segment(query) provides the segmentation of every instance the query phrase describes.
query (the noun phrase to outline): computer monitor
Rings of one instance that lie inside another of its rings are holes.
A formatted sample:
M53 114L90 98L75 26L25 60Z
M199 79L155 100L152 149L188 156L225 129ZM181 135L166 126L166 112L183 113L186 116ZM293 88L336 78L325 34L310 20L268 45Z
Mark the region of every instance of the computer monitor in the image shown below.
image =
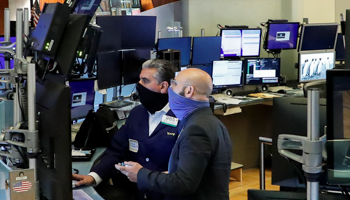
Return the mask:
M77 80L73 80L69 82L69 86L71 87L71 119L75 120L78 119L85 118L89 111L89 110L94 109L94 100L95 96L94 85L95 80L93 79L79 79Z
M316 52L310 51L312 52L301 52L299 55L299 81L302 82L308 82L316 80L321 80L326 79L326 70L331 69L333 69L335 65L335 52Z
M105 89L117 86L122 85L122 73L121 56L119 51L109 51L111 52L107 52L99 53L97 55L97 74L98 88L101 89Z
M179 50L181 54L180 56L181 62L181 66L182 66L190 65L191 47L192 37L178 37L176 38L162 38L158 39L158 44L157 48L158 52L160 50L170 49Z
M194 37L193 39L192 52L192 65L204 65L208 64L212 65L213 61L218 60L220 60L221 42L221 37L217 37L213 36L215 37Z
M221 29L221 57L227 58L234 57L258 57L260 54L261 31L261 29Z
M221 88L238 87L242 86L242 61L235 61L222 60L218 61L213 61L213 65L212 76L214 88Z
M101 0L77 0L75 4L74 13L77 14L86 14L92 17L93 17L97 9L101 2Z
M249 58L245 60L244 65L245 82L243 83L246 85L253 85L270 84L274 84L278 83L279 78L280 74L280 58Z
M305 24L302 26L301 35L299 42L299 51L303 51L324 50L334 50L338 31L338 24L334 23L331 23L327 24Z
M37 173L40 186L40 190L41 196L46 197L41 199L46 199L69 200L73 199L72 194L72 172L71 149L71 111L70 88L64 84L46 79L42 82L36 84L36 111L41 114L38 117L39 124L38 122L39 143L41 151L41 155L36 159Z
M132 50L122 51L122 60L123 80L123 85L133 84L134 83L138 83L140 79L139 76L142 69L142 64L146 61L150 59L151 51L150 49L136 49Z
M96 16L96 24L102 28L103 32L100 41L98 51L99 52L115 51L123 49L154 48L156 31L156 16Z
M268 26L267 36L265 39L265 45L266 43L265 49L270 50L292 49L296 49L297 41L298 38L299 22L290 22L286 23L269 23Z
M345 61L345 39L343 34L339 33L338 33L336 45L335 52L336 50L336 61Z
M0 57L0 69L5 69L5 59L2 54ZM15 42L16 42L16 37L10 37L10 40L11 44ZM14 61L12 58L10 61L10 68L12 69L14 66ZM0 42L4 42L4 37L0 37Z
M350 117L350 70L335 70L328 70L326 82L327 82L327 142L326 146L327 152L328 183L332 185L350 185L350 129L349 125Z

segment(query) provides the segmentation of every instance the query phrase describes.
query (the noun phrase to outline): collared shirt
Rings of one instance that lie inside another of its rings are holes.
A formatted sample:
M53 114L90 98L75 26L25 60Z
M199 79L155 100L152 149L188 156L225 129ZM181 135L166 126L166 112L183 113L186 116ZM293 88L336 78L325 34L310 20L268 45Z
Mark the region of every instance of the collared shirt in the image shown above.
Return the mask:
M151 136L155 129L161 121L163 116L170 110L169 104L170 103L166 104L162 110L157 111L153 114L149 113L149 136Z
M153 114L152 114L148 112L149 116L149 136L151 136L153 132L158 125L161 121L163 116L170 110L169 103L165 105L162 110L157 111ZM96 183L92 186L96 186L99 184L103 181L101 177L96 173L94 172L90 172L88 175L92 176L94 178L95 182Z

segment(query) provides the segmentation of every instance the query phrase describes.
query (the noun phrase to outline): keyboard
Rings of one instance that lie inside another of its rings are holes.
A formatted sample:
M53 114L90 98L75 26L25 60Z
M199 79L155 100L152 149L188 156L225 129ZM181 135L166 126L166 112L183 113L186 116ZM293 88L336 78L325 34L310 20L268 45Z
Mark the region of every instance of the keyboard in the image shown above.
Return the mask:
M115 101L107 102L108 103L103 103L103 105L113 108L120 108L131 105L134 103L130 101L116 100Z
M290 91L294 89L292 87L282 86L275 86L273 87L268 87L268 91L273 92L277 92L279 90L283 90Z

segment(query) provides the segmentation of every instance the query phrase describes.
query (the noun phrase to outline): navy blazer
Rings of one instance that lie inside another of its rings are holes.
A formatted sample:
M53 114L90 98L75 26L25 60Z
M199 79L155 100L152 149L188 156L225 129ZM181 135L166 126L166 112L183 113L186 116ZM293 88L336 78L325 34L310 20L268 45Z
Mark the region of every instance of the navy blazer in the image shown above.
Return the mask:
M110 145L102 156L100 161L91 171L96 173L104 180L111 178L117 171L115 168L115 164L126 161L134 161L151 170L160 171L168 171L168 163L171 151L178 137L178 131L177 127L174 127L160 123L153 132L151 136L149 136L149 115L147 110L142 104L132 109L125 123L113 137ZM138 145L138 150L129 151L129 140L137 141ZM175 116L170 109L166 115L174 117ZM147 192L148 196L152 196L150 192Z
M139 189L161 192L165 194L165 199L175 199L180 200L184 199L199 200L229 200L229 184L232 150L231 140L225 127L212 113L209 107L197 109L182 121L181 124L183 127L179 137L173 148L169 163L169 174L151 171L146 167L141 169L137 176L137 185Z

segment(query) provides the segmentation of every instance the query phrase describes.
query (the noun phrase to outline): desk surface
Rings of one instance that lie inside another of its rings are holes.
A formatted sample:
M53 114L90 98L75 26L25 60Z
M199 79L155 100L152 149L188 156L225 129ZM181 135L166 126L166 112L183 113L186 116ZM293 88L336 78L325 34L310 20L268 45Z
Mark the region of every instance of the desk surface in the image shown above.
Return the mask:
M79 170L79 174L87 175L90 171L90 170L95 163L102 155L105 150L105 148L97 148L95 153L90 161L72 162L72 167ZM97 193L93 187L94 186L80 186L73 189L81 189L89 195L92 199L97 200L103 200L103 198Z
M215 105L215 107L214 114L221 115L228 115L238 113L242 112L241 111L241 107L242 107L261 104L266 105L272 105L272 99L274 98L265 98L245 97L240 97L238 98L234 96L232 97L228 96L225 94L216 94L212 96L217 100L220 101L221 98L237 100L241 100L238 104L234 104L226 103L227 105L227 111L224 113L222 108L224 107L221 105ZM299 97L303 96L303 90L297 89L293 89L295 90L288 91L284 94L268 92L266 94L270 95L274 95L276 97Z

